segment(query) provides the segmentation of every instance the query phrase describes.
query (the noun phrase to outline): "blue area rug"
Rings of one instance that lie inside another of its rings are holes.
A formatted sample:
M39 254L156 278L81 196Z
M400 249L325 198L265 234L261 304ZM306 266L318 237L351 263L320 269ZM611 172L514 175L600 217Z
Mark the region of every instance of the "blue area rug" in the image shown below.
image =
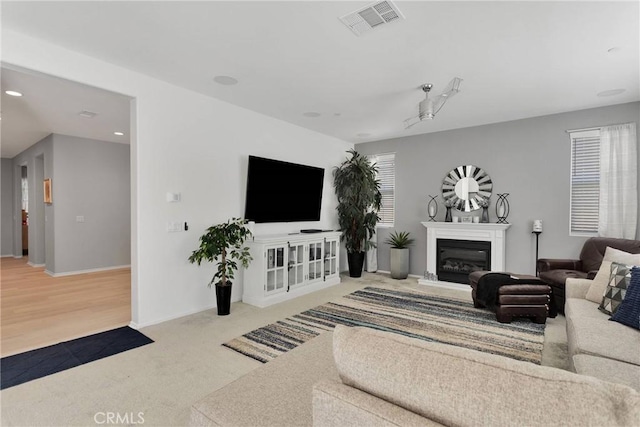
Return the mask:
M77 366L155 342L138 331L128 327L123 327L73 340L11 356L0 359L0 368L1 390L17 385Z

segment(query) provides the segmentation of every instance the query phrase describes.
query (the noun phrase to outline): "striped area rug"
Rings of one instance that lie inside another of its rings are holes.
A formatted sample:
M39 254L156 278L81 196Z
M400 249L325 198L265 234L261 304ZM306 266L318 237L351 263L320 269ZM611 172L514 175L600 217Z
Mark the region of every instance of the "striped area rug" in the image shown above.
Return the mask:
M530 362L540 365L544 338L544 324L537 324L527 319L515 320L509 324L502 324L496 321L495 314L487 310L474 308L472 302L430 295L421 291L388 289L373 287L368 287L345 296L335 302L328 303L250 332L223 345L249 357L265 363L326 331L330 331L338 324L350 326L362 326L397 333L414 338L460 346Z

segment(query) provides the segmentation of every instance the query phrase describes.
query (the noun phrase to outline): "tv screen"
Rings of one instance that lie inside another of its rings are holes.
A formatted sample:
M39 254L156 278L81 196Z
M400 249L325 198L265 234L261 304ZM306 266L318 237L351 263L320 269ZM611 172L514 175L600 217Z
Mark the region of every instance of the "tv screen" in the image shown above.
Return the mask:
M245 214L245 219L261 223L284 222L319 221L321 206L324 177L324 169L320 168L253 156L249 156Z

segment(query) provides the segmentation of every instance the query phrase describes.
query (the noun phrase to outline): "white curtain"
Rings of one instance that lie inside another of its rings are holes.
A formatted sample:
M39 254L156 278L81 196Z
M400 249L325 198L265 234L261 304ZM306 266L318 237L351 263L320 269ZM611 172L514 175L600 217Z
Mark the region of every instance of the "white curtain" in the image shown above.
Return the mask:
M637 193L637 146L636 127L635 123L601 127L600 172L599 225L598 230L599 235L605 237L635 239L636 234L638 202Z
M366 252L366 272L377 272L377 249L374 247L370 247ZM377 245L377 233L374 233L370 241Z

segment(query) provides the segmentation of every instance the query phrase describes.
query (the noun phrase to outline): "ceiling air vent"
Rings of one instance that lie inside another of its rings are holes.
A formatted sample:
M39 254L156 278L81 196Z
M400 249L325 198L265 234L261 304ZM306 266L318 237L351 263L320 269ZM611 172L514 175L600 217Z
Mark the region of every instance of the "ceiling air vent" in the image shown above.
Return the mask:
M395 4L390 1L382 1L373 3L365 7L341 17L340 20L352 31L359 36L381 25L386 24L398 19L404 19L404 17Z
M90 111L86 110L82 110L84 111L79 112L78 115L85 118L94 118L97 114L97 113Z

